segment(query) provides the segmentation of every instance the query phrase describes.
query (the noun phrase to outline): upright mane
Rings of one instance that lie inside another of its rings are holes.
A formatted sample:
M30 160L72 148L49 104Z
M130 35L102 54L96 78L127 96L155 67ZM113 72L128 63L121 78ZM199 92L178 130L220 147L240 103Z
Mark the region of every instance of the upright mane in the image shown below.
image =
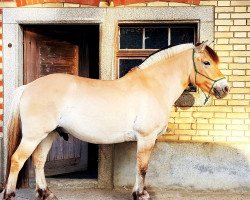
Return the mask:
M145 60L139 67L140 69L144 69L151 65L152 64L162 59L166 59L178 54L184 51L195 47L194 46L192 43L187 43L189 44L183 44L179 45L166 49L160 51L152 55Z

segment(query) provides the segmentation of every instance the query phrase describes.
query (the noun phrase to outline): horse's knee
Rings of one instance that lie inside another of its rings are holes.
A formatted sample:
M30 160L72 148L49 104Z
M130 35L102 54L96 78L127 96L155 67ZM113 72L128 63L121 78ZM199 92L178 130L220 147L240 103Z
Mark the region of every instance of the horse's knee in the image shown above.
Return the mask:
M38 188L36 191L36 200L57 200L57 198L48 188L44 189L42 189Z
M32 156L32 160L34 164L35 169L38 170L43 170L44 168L44 167L46 160L40 158L36 156Z

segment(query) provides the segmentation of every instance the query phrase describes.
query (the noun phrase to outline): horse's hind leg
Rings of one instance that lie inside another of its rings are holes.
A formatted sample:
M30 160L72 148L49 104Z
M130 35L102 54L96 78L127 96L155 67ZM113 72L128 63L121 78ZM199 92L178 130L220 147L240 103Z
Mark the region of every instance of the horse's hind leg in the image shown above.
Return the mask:
M44 167L47 157L48 153L51 148L53 142L57 135L57 132L51 132L37 147L32 155L32 159L34 164L35 169L36 181L36 200L48 200L57 199L53 193L48 189L47 184L45 178Z
M37 138L33 137L23 137L21 140L20 144L14 154L12 155L11 160L10 172L5 190L3 199L6 200L16 199L15 198L15 193L17 180L19 172L23 166L25 162L31 155L39 143L41 142L42 138L38 137Z

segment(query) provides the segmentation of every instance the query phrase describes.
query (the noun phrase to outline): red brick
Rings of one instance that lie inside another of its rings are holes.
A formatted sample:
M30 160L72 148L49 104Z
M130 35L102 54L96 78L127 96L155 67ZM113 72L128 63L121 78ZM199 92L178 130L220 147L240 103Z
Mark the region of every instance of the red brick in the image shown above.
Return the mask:
M26 0L26 5L29 5L33 4L33 0ZM36 3L35 1L34 4Z
M100 1L101 0L17 0L16 2L18 7L22 6L35 4L39 3L43 4L41 3L74 3L78 4L87 5L98 6ZM192 1L193 0L188 0L188 1ZM182 1L184 0L180 0ZM195 1L197 0L194 0Z
M196 5L200 4L200 0L114 0L114 5L117 6L122 5L126 5L138 3L142 3L153 2L157 1L168 2L186 3L189 4L196 4Z

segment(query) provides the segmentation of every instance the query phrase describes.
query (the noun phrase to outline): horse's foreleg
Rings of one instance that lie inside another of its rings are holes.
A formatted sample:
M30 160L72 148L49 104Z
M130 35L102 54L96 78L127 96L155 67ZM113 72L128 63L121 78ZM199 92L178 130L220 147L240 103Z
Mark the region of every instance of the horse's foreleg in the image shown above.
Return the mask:
M53 142L57 135L57 133L55 132L51 132L37 147L33 154L32 155L32 160L34 164L35 169L36 181L36 200L48 200L57 199L53 193L48 189L47 184L45 178L44 167L47 157L48 153L51 148Z
M148 193L145 188L145 176L147 172L148 167L149 159L155 143L155 139L151 139L143 138L142 139L138 139L137 146L137 168L136 181L133 190L133 196L134 200L149 200L150 198L149 194Z
M3 198L4 200L8 200L15 199L15 193L17 180L19 172L23 166L25 162L30 156L40 142L42 140L37 138L29 138L23 137L20 144L15 152L12 156L11 159L11 163L10 172L6 186Z

